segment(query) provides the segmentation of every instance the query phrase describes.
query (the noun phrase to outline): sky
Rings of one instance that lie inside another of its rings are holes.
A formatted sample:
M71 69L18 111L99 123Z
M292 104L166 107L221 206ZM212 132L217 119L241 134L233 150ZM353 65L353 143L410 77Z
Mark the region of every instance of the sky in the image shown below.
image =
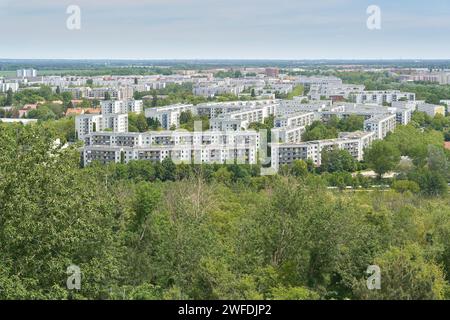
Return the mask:
M450 58L450 0L223 0L0 0L0 58L23 59L446 59ZM381 11L381 29L371 30L366 26L368 5L377 5ZM66 11L69 5L78 5L81 13L80 30L68 30L66 22L70 15Z

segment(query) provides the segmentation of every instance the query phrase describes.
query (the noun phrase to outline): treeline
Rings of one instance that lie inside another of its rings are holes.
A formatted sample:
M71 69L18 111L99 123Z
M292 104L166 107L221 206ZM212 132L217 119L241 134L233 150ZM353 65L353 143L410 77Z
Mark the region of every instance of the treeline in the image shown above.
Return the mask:
M114 163L105 166L95 163L89 167L95 167L102 170L112 179L116 180L148 181L153 182L158 181L162 182L173 181L180 181L193 178L197 179L200 178L207 182L217 181L218 182L228 183L239 182L247 185L253 184L260 179L260 165L239 164L229 164L225 165L219 164L175 164L170 158L166 158L161 162L154 163L147 161L132 161L126 164Z
M78 76L89 77L109 75L125 76L134 75L139 75L143 76L148 75L172 75L173 73L172 68L156 67L135 67L126 66L122 67L96 67L86 68L64 69L54 69L42 70L40 74L50 75L71 76Z
M76 147L62 148L54 143L55 136L40 125L24 126L0 125L0 239L3 248L0 257L0 299L358 299L450 299L450 233L449 196L427 197L392 191L343 193L327 190L318 175L257 177L253 167L231 166L226 169L233 174L230 181L222 182L218 177L222 167L209 175L205 166L192 169L197 174L178 180L181 171L166 160L158 170L140 162L123 165L79 167L79 153ZM366 286L366 270L369 265L379 265L382 275L381 290L368 290ZM66 286L67 267L77 265L81 271L81 290L69 291ZM242 182L238 171L245 168L250 179L265 179L256 189Z

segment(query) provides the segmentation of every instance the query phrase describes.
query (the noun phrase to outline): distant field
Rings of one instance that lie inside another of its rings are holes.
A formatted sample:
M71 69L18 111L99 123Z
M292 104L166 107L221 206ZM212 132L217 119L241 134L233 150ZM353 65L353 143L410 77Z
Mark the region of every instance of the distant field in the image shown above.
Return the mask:
M16 74L16 72L14 71L0 71L0 77L6 77L15 76Z
M62 69L58 70L40 70L38 71L38 75L42 75L45 76L49 75L53 75L80 74L89 73L90 71L91 70L86 70L68 69Z

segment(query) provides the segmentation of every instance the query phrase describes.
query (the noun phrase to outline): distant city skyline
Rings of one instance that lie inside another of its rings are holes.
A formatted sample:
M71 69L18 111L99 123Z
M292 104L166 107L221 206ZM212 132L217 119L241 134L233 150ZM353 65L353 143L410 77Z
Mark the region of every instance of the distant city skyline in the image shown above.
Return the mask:
M450 45L449 39L450 29L450 2L446 0L415 1L359 0L317 0L313 2L301 0L137 0L12 0L0 0L0 26L3 30L0 45L0 59L182 59L274 59L291 60L314 59L449 59ZM378 5L381 10L381 30L369 30L366 25L368 15L365 11L369 5ZM65 26L69 15L65 12L69 5L78 5L81 10L81 30L70 30Z

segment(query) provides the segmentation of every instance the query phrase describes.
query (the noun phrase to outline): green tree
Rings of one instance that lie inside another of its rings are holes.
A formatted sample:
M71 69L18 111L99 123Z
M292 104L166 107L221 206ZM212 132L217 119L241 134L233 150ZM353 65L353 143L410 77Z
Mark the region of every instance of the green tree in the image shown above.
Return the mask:
M152 101L151 106L153 107L157 107L158 105L158 97L156 92L155 90L152 94Z
M155 187L155 185L148 182L141 182L135 186L136 188L134 204L134 210L135 216L132 225L134 230L138 230L139 227L141 227L147 217L156 209L158 204L160 200L161 194L159 188Z
M162 167L162 172L161 179L164 181L175 181L176 175L176 165L175 165L170 157L166 157L161 163Z
M34 126L0 126L0 147L3 151L0 156L0 241L3 245L0 260L0 299L55 299L80 298L101 299L107 297L107 289L116 283L122 253L118 238L114 200L103 184L96 180L95 175L85 174L79 170L79 152L73 147L65 148L55 145L55 137L42 127L34 124ZM82 271L82 289L78 292L70 292L66 289L67 269L70 265L77 265Z
M446 195L448 188L447 181L440 173L424 168L421 169L418 169L412 172L408 175L409 179L416 182L420 187L422 193L429 196L433 196Z
M449 167L447 157L442 147L438 147L433 145L429 145L428 148L428 168L432 171L438 173L444 177L450 176L449 175Z
M13 102L13 92L11 88L10 87L7 91L7 93L4 105L7 106L12 106Z
M339 123L337 127L340 131L347 132L351 132L361 130L365 129L364 128L364 117L362 116L350 115L350 116L339 121Z
M392 188L398 192L404 193L406 192L419 193L420 191L420 187L416 182L407 180L395 180L392 185Z
M56 116L54 112L47 106L43 105L44 106L40 106L36 109L28 111L27 118L33 119L36 119L44 121L54 119L56 119Z
M301 177L305 177L308 173L308 167L305 161L301 160L295 160L292 165L291 167L291 171L294 176Z
M364 154L364 158L367 163L379 176L380 179L383 174L388 172L392 170L399 164L400 158L400 153L394 145L386 141L378 140L373 143L371 147L365 150Z
M306 288L302 287L276 287L271 290L271 293L273 300L318 300L320 297L320 295Z
M322 151L321 160L321 170L333 173L334 172L354 172L357 168L357 164L355 160L351 154L347 151L336 148L329 150L325 149Z
M180 124L186 124L192 121L193 121L193 117L192 112L188 110L189 111L184 111L180 113Z
M222 167L214 173L214 177L216 180L217 181L223 183L229 183L233 180L232 179L233 174L225 167Z
M146 118L147 124L149 129L154 130L159 130L161 128L161 124L158 119L154 118Z
M302 140L305 141L321 140L326 139L332 139L337 138L338 134L338 132L336 128L329 128L319 121L314 121L313 124L307 127L305 132L302 136Z
M128 115L129 127L133 128L133 131L141 132L145 132L149 130L149 127L148 122L143 113L138 114L134 113L129 113Z
M72 93L70 92L62 92L61 95L61 97L63 101L63 105L67 108L69 104L73 98Z

